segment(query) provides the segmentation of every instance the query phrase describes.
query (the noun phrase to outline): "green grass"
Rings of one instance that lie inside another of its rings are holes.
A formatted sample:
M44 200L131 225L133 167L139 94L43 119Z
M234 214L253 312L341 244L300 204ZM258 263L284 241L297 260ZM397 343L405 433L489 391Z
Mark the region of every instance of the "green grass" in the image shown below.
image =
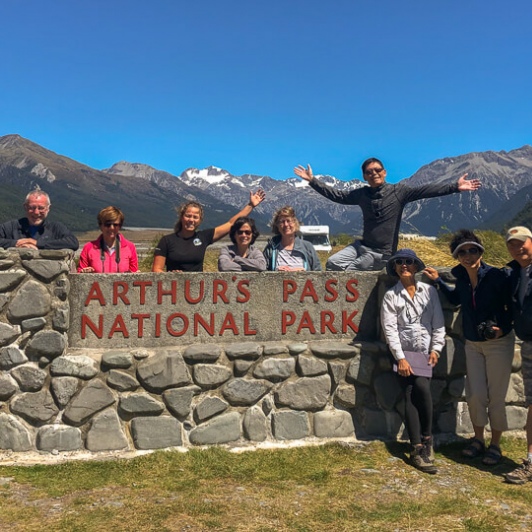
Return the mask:
M256 531L299 530L303 531L344 530L454 530L458 531L523 530L532 526L532 486L513 486L503 483L501 474L515 466L525 447L524 441L507 438L502 441L506 461L492 471L478 462L464 462L460 457L461 444L444 445L436 455L440 473L431 477L419 472L404 462L407 444L373 442L369 444L337 445L232 453L217 447L204 450L193 449L188 452L158 452L129 460L74 462L58 465L2 467L0 477L13 477L12 481L0 485L0 530L44 530L72 531L105 530L213 530Z

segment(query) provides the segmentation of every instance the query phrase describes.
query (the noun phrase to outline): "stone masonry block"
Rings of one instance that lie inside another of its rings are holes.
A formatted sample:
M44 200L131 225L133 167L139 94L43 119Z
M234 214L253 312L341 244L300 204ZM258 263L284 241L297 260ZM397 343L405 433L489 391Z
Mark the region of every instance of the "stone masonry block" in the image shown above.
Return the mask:
M33 280L29 280L19 289L13 298L8 308L8 316L11 321L20 320L47 315L51 308L51 298L50 294L44 285Z
M137 449L156 449L179 446L182 445L181 425L175 418L168 416L161 416L156 418L150 417L139 417L132 420L131 425L131 432L134 444Z
M30 364L19 366L11 370L11 374L15 379L19 385L21 391L26 392L36 392L42 389L47 376L46 372Z
M268 421L266 416L260 407L255 405L249 408L244 415L243 422L244 435L249 441L261 442L266 440L268 436Z
M190 386L176 389L170 389L163 392L162 396L168 410L175 416L181 418L185 418L190 414L192 401L193 397L198 394L201 390L198 386Z
M232 377L232 370L226 366L219 364L196 364L193 368L194 379L195 383L203 388L210 389L215 388L226 382Z
M454 433L460 435L467 435L473 433L473 427L469 415L467 404L468 403L460 401L452 405L445 411L440 413L437 419L437 426L440 432L445 433Z
M194 445L214 445L232 442L241 438L241 418L239 412L230 412L216 417L191 430L189 437L189 441Z
M308 345L314 355L315 356L323 358L343 358L348 359L353 358L358 355L360 351L358 347L341 342L327 341L328 342L323 341L321 342L313 342Z
M310 425L307 412L297 412L288 410L286 411L278 411L272 414L272 432L275 439L280 440L293 440L302 439L310 436Z
M120 397L119 406L118 406L120 416L124 419L129 420L134 417L157 416L161 414L164 410L164 404L160 401L149 395L141 392L142 393L133 393Z
M192 383L190 375L184 360L180 353L169 350L160 352L149 358L139 363L137 370L137 376L142 385L149 391L156 393L162 393L165 389L184 386Z
M29 430L24 426L22 422L12 415L0 413L0 449L5 450L11 450L17 452L33 450L33 439Z
M347 378L349 382L357 382L366 385L370 385L371 383L373 373L375 366L374 358L366 354L360 355L353 359L349 365L347 372Z
M527 408L519 406L509 405L511 406L506 406L506 410L508 425L509 430L525 430L527 418L528 410Z
M17 366L23 364L28 361L28 360L24 352L17 347L13 346L0 348L0 369L5 371Z
M19 415L30 423L38 425L52 421L56 417L59 412L51 394L47 389L36 393L23 393L16 396L11 402L10 406L12 413Z
M87 433L86 442L87 449L94 452L103 451L111 451L125 449L129 447L129 443L122 427L118 416L115 410L111 409L107 409L94 416Z
M253 372L254 377L261 379L266 379L272 382L279 382L285 380L291 376L295 369L296 362L294 358L272 358L261 359L257 364Z
M275 392L275 401L278 406L285 406L295 410L308 410L313 411L323 408L327 403L329 397L331 386L331 380L328 374L316 377L303 377L293 381L289 381L282 383Z
M264 395L270 391L272 384L267 381L237 378L228 382L223 388L222 392L225 399L233 406L249 406L258 402Z
M72 451L82 449L82 441L80 429L63 425L47 425L40 428L37 434L37 449L50 452L54 450L61 451Z
M63 420L72 425L79 426L86 422L98 412L115 403L116 399L112 393L101 380L92 380L75 395L63 413Z
M322 360L310 355L299 355L297 358L297 372L299 376L306 377L311 377L326 374L327 372L327 363Z
M225 348L225 353L227 357L231 360L240 359L242 358L250 360L255 360L259 358L262 350L260 344L252 342L246 342L244 343L240 343L228 344Z
M338 410L325 410L314 414L314 433L317 438L340 438L354 436L354 426L352 417L349 412Z
M200 401L197 405L194 412L194 417L199 424L223 412L229 408L229 404L217 397L213 396L207 396Z

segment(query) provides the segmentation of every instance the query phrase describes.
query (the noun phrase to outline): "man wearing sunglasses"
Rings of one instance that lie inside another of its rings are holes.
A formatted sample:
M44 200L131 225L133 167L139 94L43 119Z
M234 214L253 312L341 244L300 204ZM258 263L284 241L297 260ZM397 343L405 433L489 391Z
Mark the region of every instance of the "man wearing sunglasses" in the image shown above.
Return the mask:
M466 180L466 173L455 183L431 183L415 187L409 187L401 183L395 184L386 183L386 171L381 161L375 158L369 158L362 165L363 178L370 185L347 191L337 190L315 179L310 164L306 168L300 165L294 169L295 174L308 182L313 189L325 197L337 203L361 206L364 224L362 240L357 240L329 258L325 268L330 271L354 270L377 271L385 267L387 261L397 250L399 230L403 210L406 204L420 199L436 197L466 191L475 191L481 186L478 179Z
M62 223L46 220L50 210L51 203L48 194L38 189L28 194L23 205L26 212L26 217L8 221L0 225L0 248L12 248L10 247L33 249L66 249L77 250L79 246L77 238Z
M505 475L507 482L514 484L523 484L532 480L532 232L526 227L519 226L509 229L506 240L508 250L513 259L508 265L511 270L510 276L512 288L512 299L514 327L517 336L522 340L521 349L522 364L521 368L525 393L525 401L528 407L526 427L528 452L527 459L523 460L523 464L513 471Z

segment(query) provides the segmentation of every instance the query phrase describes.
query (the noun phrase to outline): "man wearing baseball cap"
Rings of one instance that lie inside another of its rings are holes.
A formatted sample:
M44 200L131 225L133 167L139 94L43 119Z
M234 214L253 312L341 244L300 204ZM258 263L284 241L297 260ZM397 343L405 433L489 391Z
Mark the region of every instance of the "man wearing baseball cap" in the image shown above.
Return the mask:
M512 269L510 273L512 292L514 328L517 336L522 340L521 352L522 362L522 374L525 392L525 399L528 409L526 428L528 451L527 459L523 460L523 464L513 471L505 475L507 482L514 484L523 484L532 480L532 233L528 228L520 226L510 228L506 237L507 249L514 260L507 265Z

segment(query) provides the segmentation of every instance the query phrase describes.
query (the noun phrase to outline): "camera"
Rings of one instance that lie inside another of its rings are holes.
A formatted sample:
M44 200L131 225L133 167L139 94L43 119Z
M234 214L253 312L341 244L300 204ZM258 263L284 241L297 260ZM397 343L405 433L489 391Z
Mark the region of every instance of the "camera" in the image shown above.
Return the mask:
M487 320L477 325L477 331L480 337L485 338L483 339L490 340L496 338L497 332L493 327L498 325L495 322L491 320Z

